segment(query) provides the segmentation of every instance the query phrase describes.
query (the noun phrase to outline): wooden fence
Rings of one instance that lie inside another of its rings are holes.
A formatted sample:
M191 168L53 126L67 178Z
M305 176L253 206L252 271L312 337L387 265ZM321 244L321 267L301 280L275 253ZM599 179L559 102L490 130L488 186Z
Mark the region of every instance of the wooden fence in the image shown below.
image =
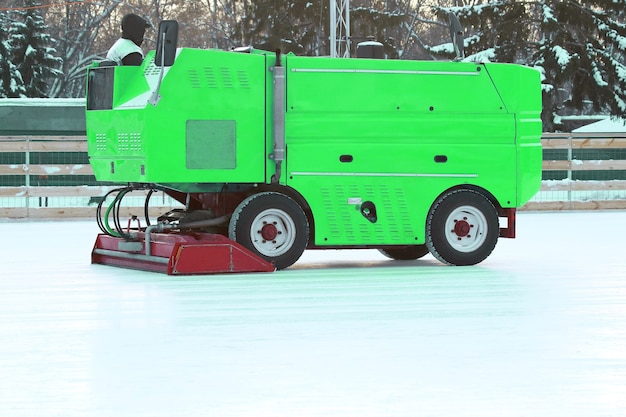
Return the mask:
M85 136L0 136L0 218L77 218L94 216L98 200L115 186L100 186L93 177L93 171L87 160L87 145ZM530 210L600 209L626 209L626 156L619 156L621 150L626 155L626 134L586 134L545 134L542 140L544 151L543 171L544 177L550 177L550 173L561 173L561 178L543 180L540 193L523 208ZM597 150L605 152L618 152L618 158L596 159L579 159L576 154L579 150ZM34 162L33 155L55 155L74 155L78 161L68 163L58 162L50 163ZM577 179L576 174L581 172L614 173L605 179ZM59 185L55 178L71 178L87 179L83 184ZM49 203L60 197L69 197L68 203ZM171 207L169 203L154 208L155 212ZM550 158L550 151L560 152L559 158ZM129 215L138 208L127 208L124 214Z
M626 209L626 133L545 133L542 138L544 154L543 166L544 178L540 192L524 208L530 210L578 210L601 209ZM563 179L546 179L550 174L559 171L565 175ZM561 157L552 160L551 155Z
M87 144L85 136L0 136L0 218L82 218L95 216L97 204L106 193L119 186L112 185L106 186L98 185L93 176L93 171L87 160ZM33 156L38 153L72 155L81 162L77 163L33 163ZM68 177L80 177L84 183L79 185L45 185L50 182L55 183L55 178ZM123 207L121 213L126 216L143 213L143 206L139 207ZM168 200L168 204L151 207L151 214L160 214L175 205ZM2 155L22 155L16 163L8 163ZM143 199L147 192L137 192L132 194ZM67 203L63 203L62 197L67 197ZM10 180L2 182L2 178Z

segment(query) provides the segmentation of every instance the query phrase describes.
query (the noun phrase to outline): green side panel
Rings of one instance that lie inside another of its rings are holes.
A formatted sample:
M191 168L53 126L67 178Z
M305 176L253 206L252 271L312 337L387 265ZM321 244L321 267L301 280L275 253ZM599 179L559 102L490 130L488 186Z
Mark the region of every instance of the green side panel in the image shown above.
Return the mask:
M149 65L150 61L146 60L141 67L125 66L115 67L113 106L114 109L142 95L149 95L151 91L147 79L148 75L156 76L159 73L155 71L155 67Z
M316 245L329 245L421 244L425 242L424 227L428 211L437 197L446 190L459 185L470 185L484 188L498 197L504 207L513 207L516 196L515 178L516 170L516 149L513 145L461 144L443 146L399 141L360 143L346 141L338 142L325 141L317 144L292 144L289 148L289 184L303 194L311 206L314 217L316 234ZM373 224L363 216L358 209L360 204L366 201L372 201L377 208L378 220ZM435 162L435 157L444 155L448 158L446 163ZM346 155L352 156L352 162L342 162ZM294 167L306 167L306 170L292 169ZM316 151L320 147L324 149L323 153Z
M186 131L186 167L190 169L236 169L236 121L232 120L227 120L223 121L219 120L188 120Z
M542 147L540 143L537 144L521 144L518 149L518 169L517 174L518 184L517 206L522 206L527 202L540 190L542 175Z
M292 183L297 187L307 184L316 186L316 192L308 194L314 215L317 245L412 244L424 243L424 228L416 220L416 210L415 199L408 194L413 191L402 178L387 178L378 176L364 177L358 180L346 181L344 177L331 175L306 178L296 178ZM360 205L367 202L373 203L376 210L376 222L371 222L361 213Z
M541 100L540 73L536 69L513 64L500 64L490 63L484 65L487 71L509 111L516 114L521 113L533 114L541 110Z
M523 94L524 89L540 91L539 84L518 72L519 66L507 66L501 70L519 81L517 87L503 92L498 90L485 66L468 63L326 59L287 56L287 106L286 119L288 184L302 194L313 210L316 245L420 244L425 242L425 226L427 213L438 196L454 186L480 187L493 196L502 207L516 207L521 205L519 189L538 186L534 176L542 170L527 166L528 176L518 177L518 159L541 165L541 155L527 155L518 142L521 115L510 110L529 105L522 101L507 105L503 98L510 94ZM359 208L364 201L371 201L377 209L377 220L374 224L362 215ZM528 146L536 147L540 139L531 123L527 123ZM531 108L528 114L535 116L537 108Z
M487 64L486 67L508 109L517 115L517 181L518 185L517 194L517 205L521 206L533 197L541 186L542 155L541 148L541 81L539 71L518 65L504 64Z
M517 167L517 206L521 206L531 199L540 188L542 168L542 149L540 141L542 132L541 111L542 107L540 83L540 73L534 69L517 65L505 64L487 64L486 67L509 110L516 115Z
M179 50L174 65L166 69L159 91L160 99L155 106L148 102L158 84L161 70L153 64L154 53L149 53L142 67L116 67L112 110L87 110L87 133L90 159L97 179L101 181L171 183L185 183L264 182L266 177L266 78L268 74L265 55L183 48Z
M344 112L352 109L361 112L416 112L430 114L452 114L461 111L474 114L497 113L505 113L504 105L483 65L432 61L417 61L317 58L287 56L288 93L287 112L303 112L319 111L330 113L337 111Z

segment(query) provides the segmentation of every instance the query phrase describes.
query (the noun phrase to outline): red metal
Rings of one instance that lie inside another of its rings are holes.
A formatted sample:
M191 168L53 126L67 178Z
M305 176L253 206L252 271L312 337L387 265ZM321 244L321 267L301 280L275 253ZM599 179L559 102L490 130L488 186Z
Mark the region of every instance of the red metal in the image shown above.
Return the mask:
M503 228L500 228L500 237L507 238L516 238L516 208L506 208L502 211L504 211L504 216L501 217L507 217L507 227Z
M262 272L271 272L275 270L274 265L257 256L239 244L219 234L199 233L189 234L167 233L151 233L150 238L150 256L146 256L145 245L145 233L139 233L137 242L133 243L137 248L128 248L128 243L124 239L102 234L98 235L92 253L92 263L165 273L169 275L212 274L227 273Z
M277 238L278 230L274 224L264 224L260 231L261 233L262 238L266 241L271 241Z
M454 228L454 232L457 236L462 237L468 236L469 237L468 235L472 226L465 220L466 218L463 220L456 221Z

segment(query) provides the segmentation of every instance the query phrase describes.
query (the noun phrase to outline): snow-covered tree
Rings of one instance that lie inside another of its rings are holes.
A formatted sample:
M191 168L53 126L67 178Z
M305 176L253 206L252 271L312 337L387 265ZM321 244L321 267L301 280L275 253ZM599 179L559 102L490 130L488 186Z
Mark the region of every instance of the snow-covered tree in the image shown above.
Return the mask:
M295 0L288 2L276 0L239 1L238 31L244 44L251 44L259 48L270 50L280 48L286 52L293 52L300 55L330 55L330 2L326 0ZM364 40L376 40L383 43L386 55L391 58L400 57L406 48L406 44L413 40L406 31L414 30L413 26L416 21L412 16L416 6L422 4L413 0L377 0L371 1L351 1L350 10L352 54L354 57L356 44Z
M382 43L385 54L388 58L395 59L400 57L402 48L401 43L403 39L399 35L402 30L402 23L408 18L405 14L405 9L400 8L400 2L391 1L382 1L366 2L371 4L353 7L351 11L351 19L353 24L351 29L354 47L361 41L371 39Z
M522 63L540 69L543 77L543 109L542 118L545 132L561 128L560 117L568 114L591 112L604 112L622 116L626 115L626 68L624 58L626 47L626 25L622 23L626 8L626 0L588 0L576 1L542 0L521 2L512 0L501 0L478 5L437 9L442 19L450 11L454 12L468 29L468 36L465 41L467 60ZM430 50L436 53L451 51L445 47L435 47Z
M23 97L25 92L21 75L13 62L13 43L8 29L11 19L7 12L0 12L0 98L16 98Z
M277 0L259 0L243 2L238 17L238 32L243 36L242 43L266 50L280 49L284 52L293 52L299 55L323 55L328 53L329 2L320 0L295 0L288 2Z
M62 75L54 80L50 87L50 97L80 97L85 95L85 81L86 69L92 62L105 56L108 49L119 35L119 20L115 20L115 34L105 39L106 43L101 45L99 41L100 28L108 22L112 13L120 4L120 0L113 0L98 2L68 2L64 0L48 0L51 5L47 10L46 20L50 25L50 35L58 41L56 46L59 56L63 61L61 70Z
M62 60L55 56L56 50L53 46L56 41L46 32L48 28L44 23L43 17L37 13L37 9L31 7L37 5L32 1L27 1L25 5L27 9L14 12L9 32L12 46L12 56L13 62L21 76L24 87L24 93L26 97L48 97L49 83L62 74L57 68L62 64Z
M552 1L538 4L537 8L541 13L540 29L542 37L533 55L533 64L540 67L545 77L544 86L544 111L546 119L553 115L555 124L559 123L558 117L573 111L582 112L604 112L621 116L626 115L626 69L624 57L626 50L626 26L623 22L623 15L626 10L626 0L609 0L605 1L560 2ZM560 92L565 92L565 96L561 99Z

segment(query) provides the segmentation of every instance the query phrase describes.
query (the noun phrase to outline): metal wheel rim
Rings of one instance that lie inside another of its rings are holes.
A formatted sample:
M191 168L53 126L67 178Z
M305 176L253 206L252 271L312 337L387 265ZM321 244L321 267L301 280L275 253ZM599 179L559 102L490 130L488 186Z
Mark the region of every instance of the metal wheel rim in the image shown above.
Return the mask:
M252 223L250 233L251 241L255 249L263 255L271 257L276 257L284 254L290 250L294 243L296 235L296 227L292 218L285 211L278 209L266 209L257 215ZM268 240L263 237L263 229L267 225L273 225L276 230L276 235L274 239Z
M485 243L488 235L488 226L486 218L482 211L473 206L464 205L459 207L452 211L446 220L445 227L445 236L448 243L457 251L467 253L475 251ZM468 233L464 235L466 229L465 224L458 222L465 222L469 227Z

